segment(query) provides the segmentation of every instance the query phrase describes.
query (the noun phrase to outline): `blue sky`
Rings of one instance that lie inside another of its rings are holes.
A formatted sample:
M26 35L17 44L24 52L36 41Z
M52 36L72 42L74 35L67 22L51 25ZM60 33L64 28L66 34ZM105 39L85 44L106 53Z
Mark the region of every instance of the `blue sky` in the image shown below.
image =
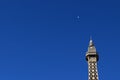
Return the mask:
M85 59L85 56L87 49L89 41L90 35L92 35L93 40L99 54L100 58L98 63L99 79L102 80L120 80L119 74L120 70L120 57L119 59L120 53L120 4L119 6L120 1L114 0L1 0L0 3L0 80L88 80L88 72L87 63ZM78 20L77 16L81 16Z

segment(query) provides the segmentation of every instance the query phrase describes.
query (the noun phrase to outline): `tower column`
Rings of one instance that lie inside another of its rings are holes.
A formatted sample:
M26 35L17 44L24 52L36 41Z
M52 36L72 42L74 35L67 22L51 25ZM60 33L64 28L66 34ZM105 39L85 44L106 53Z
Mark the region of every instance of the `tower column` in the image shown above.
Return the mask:
M97 67L98 55L96 51L96 49L91 39L90 41L87 53L86 54L86 59L88 63L88 80L98 80L98 74Z
M89 62L88 64L89 68L88 67L89 73L88 71L89 75L89 80L98 80L98 74L97 67L97 63L93 62Z

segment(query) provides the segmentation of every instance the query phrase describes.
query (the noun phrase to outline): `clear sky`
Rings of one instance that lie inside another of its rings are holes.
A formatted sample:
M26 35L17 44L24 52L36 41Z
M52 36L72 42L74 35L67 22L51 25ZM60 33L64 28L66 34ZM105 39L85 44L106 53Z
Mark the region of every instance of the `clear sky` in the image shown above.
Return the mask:
M114 0L0 0L0 80L88 80L88 68L87 63L85 59L85 56L87 49L89 41L90 35L92 35L93 40L98 52L99 52L100 59L98 63L99 79L102 80L120 80L120 5L120 1Z

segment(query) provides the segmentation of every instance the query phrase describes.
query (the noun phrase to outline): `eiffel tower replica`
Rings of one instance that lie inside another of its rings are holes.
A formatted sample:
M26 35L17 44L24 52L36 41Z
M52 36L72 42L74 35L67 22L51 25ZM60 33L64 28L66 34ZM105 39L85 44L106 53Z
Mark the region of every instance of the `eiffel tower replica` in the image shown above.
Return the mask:
M88 80L98 80L98 75L97 66L97 62L99 58L98 53L97 55L96 49L92 40L91 38L90 40L87 53L86 54L86 60L88 63Z

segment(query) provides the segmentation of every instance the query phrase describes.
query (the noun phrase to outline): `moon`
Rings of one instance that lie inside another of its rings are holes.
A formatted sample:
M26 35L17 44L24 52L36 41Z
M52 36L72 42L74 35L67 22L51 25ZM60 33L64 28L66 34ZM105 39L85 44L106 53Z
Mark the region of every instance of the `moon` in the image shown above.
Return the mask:
M80 16L77 16L78 19L80 19Z

